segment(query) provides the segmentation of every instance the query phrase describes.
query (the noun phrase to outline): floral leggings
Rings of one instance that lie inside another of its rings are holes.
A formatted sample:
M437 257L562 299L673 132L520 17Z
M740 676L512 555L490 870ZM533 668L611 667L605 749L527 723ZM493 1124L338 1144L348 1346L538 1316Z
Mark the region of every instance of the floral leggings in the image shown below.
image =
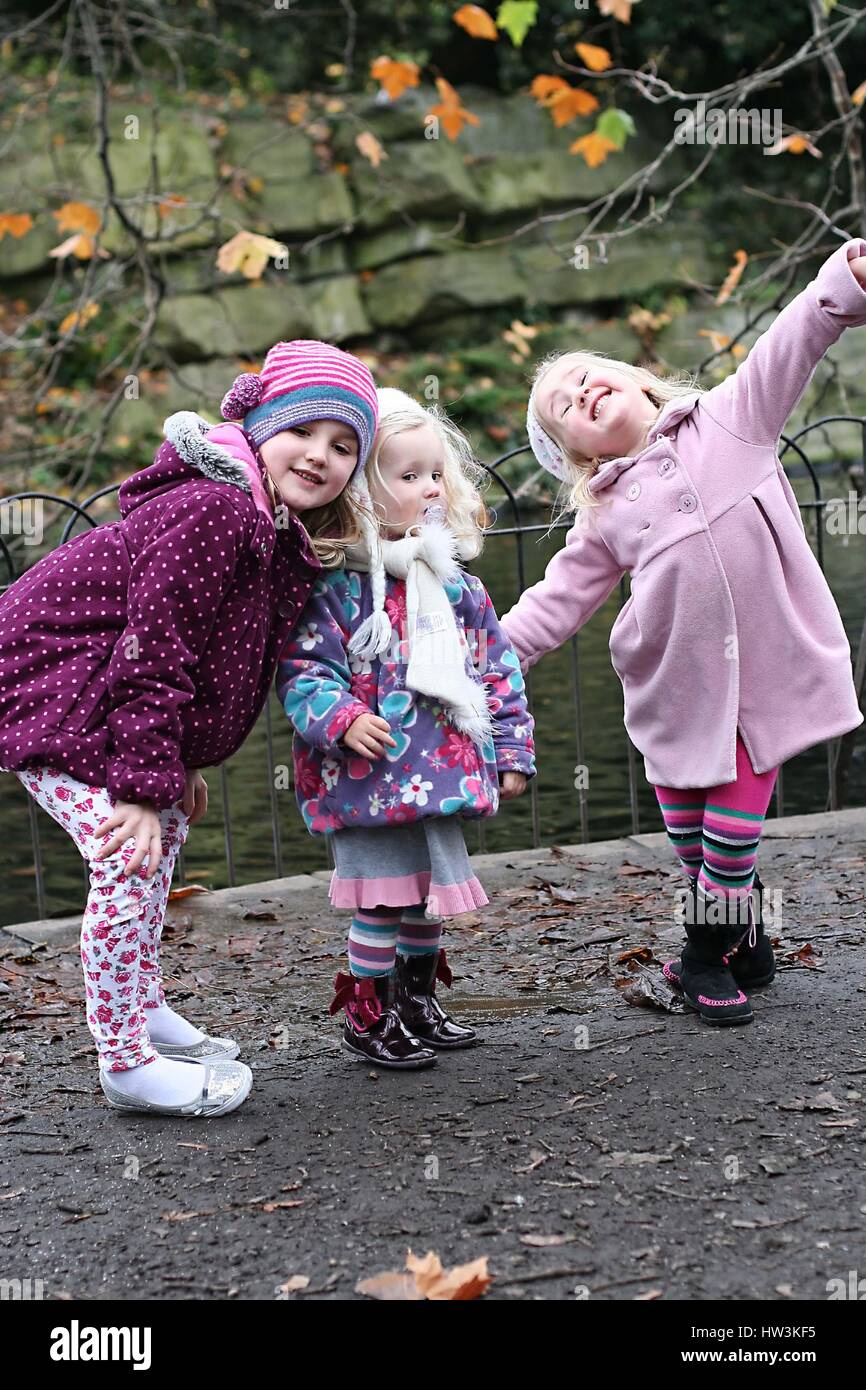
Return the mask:
M113 814L115 803L104 787L88 786L65 773L40 766L14 773L40 806L69 833L90 869L90 887L81 932L80 947L85 979L87 1023L96 1044L101 1065L107 1070L120 1071L153 1061L157 1055L148 1036L144 1012L164 1004L160 965L159 948L171 880L178 852L188 836L189 820L179 807L160 813L163 857L156 875L147 881L136 873L125 878L123 871L135 850L132 839L101 861L95 857L107 840L96 837L97 828Z

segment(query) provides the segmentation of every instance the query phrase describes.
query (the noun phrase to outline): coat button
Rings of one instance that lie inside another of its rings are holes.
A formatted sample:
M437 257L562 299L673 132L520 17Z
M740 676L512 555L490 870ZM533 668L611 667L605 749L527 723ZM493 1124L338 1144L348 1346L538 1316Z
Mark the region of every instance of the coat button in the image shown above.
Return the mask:
M665 476L669 474L675 469L676 465L674 460L668 457L663 457L657 466L657 471L660 476Z
M637 499L642 491L639 483L635 482L626 489L626 496L628 500L633 501Z
M678 506L679 510L686 512L690 512L694 511L697 505L697 500L694 495L688 493L680 495Z

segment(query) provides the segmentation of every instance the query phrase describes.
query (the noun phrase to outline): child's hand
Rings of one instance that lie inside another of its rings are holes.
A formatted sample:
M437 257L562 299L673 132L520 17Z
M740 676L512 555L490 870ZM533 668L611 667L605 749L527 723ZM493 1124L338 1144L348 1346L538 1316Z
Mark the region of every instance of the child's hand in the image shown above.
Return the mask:
M342 740L349 748L367 758L378 759L384 755L386 745L397 747L396 741L390 734L390 727L386 720L371 713L359 716L347 729Z
M866 256L859 256L851 259L848 263L851 270L861 287L866 290Z
M200 771L196 770L186 770L184 794L180 802L176 803L190 820L190 824L194 824L206 814L208 806L208 787Z
M504 800L511 799L522 795L526 787L527 779L525 775L516 771L507 771L500 774L500 797Z
M130 839L135 839L135 850L125 868L124 876L129 877L140 868L144 858L148 857L148 869L142 877L149 880L156 874L161 858L161 825L159 816L151 803L128 803L117 801L112 815L97 828L96 835L101 838L113 830L111 837L96 854L96 859L102 859L112 854Z

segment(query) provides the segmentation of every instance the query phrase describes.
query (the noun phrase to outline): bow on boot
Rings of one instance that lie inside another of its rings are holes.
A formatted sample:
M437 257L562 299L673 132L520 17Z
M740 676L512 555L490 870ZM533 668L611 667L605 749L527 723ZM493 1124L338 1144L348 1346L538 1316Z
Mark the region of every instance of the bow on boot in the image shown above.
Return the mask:
M436 1062L436 1053L425 1046L405 1028L395 1006L395 985L393 972L385 976L357 977L339 971L334 982L335 993L328 1010L332 1016L343 1009L342 1048L351 1055L383 1067L398 1069L416 1069L432 1065Z
M396 1007L406 1028L426 1045L440 1049L449 1049L473 1046L477 1041L477 1035L474 1029L456 1023L443 1008L436 996L435 989L437 980L451 988L453 977L444 949L405 957L398 953L396 971Z

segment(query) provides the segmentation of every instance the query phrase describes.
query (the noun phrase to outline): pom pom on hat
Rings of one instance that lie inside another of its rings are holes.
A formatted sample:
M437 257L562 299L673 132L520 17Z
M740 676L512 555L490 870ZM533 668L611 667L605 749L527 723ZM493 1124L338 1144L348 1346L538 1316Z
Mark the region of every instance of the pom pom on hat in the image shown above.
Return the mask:
M252 373L241 373L235 380L222 399L220 410L223 418L231 421L240 420L261 401L264 390L264 383L259 375Z

